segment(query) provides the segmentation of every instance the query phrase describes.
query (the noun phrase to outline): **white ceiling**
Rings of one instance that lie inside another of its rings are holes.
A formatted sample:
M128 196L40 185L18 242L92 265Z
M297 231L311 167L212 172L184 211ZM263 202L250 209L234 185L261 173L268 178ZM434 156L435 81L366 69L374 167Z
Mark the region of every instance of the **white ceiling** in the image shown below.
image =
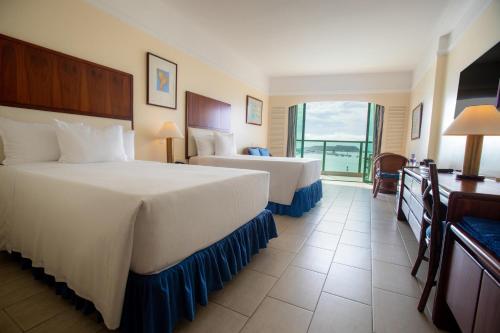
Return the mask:
M254 83L268 81L270 77L301 76L364 73L405 72L413 71L426 52L440 36L451 31L474 2L486 0L141 0L86 0L203 60L214 65L239 78Z
M162 0L208 33L214 36L263 70L266 75L279 76L404 71L413 70L433 37L434 32L443 16L449 14L447 9L450 2L455 6L469 1L457 0L211 0Z

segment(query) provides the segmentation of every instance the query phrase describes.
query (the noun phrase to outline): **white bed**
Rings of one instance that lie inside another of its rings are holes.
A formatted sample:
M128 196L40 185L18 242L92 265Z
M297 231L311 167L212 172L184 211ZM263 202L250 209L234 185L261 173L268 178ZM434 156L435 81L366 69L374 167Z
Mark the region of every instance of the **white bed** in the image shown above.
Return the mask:
M321 171L321 160L302 158L275 157L255 156L247 155L217 156L213 155L211 156L192 156L189 160L189 164L221 167L267 171L270 175L269 201L284 205L290 205L296 191L311 185L320 179Z
M0 250L16 251L31 259L34 267L43 267L45 272L66 283L80 296L93 302L102 315L107 327L113 329L119 326L124 295L129 269L140 274L149 274L170 267L198 250L206 247L223 238L259 214L268 204L269 176L267 172L137 161L84 164L68 164L53 162L24 164L13 166L0 166ZM279 160L272 163L278 171ZM301 166L301 175L306 168Z

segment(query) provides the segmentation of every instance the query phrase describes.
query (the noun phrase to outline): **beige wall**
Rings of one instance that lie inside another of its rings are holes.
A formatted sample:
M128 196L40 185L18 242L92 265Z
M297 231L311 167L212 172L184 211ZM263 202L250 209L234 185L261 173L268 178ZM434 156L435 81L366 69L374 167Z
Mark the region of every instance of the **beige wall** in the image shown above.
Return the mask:
M433 67L437 69L437 83L434 88L434 81L426 79L427 75L419 82L412 91L412 102L422 96L422 91L434 90L432 102L434 106L431 125L426 134L430 139L427 145L423 140L413 145L409 142L407 146L420 151L428 149L429 155L437 160L440 167L462 169L465 144L465 137L452 137L442 136L443 132L454 119L455 108L460 72L464 69L500 40L500 1L492 1L480 16L467 28L459 40L455 42L450 52L444 57L437 57ZM481 165L481 173L488 176L500 177L500 156L498 149L500 138L496 137L485 137Z
M320 101L362 101L376 103L385 107L384 132L388 134L383 136L382 151L390 150L397 153L404 153L404 144L406 137L407 120L405 116L408 109L410 92L386 92L384 93L359 93L337 94L313 95L303 95L271 96L269 101L270 115L270 138L269 145L275 155L282 156L286 153L287 110L290 106L302 103ZM282 136L282 140L278 144L277 139Z
M432 115L436 68L434 63L427 71L423 77L412 90L410 98L410 107L408 111L408 118L409 120L407 128L407 136L406 153L409 155L413 153L415 154L417 160L421 160L428 157L428 146ZM421 127L421 135L419 139L411 140L412 111L419 103L423 103L423 107Z
M137 159L158 160L165 160L165 142L155 138L155 134L165 120L174 120L183 131L185 116L185 90L191 91L230 103L232 107L232 128L235 133L238 149L250 145L267 145L267 112L268 98L267 94L256 90L217 69L206 64L115 18L80 0L40 0L0 0L0 32L4 34L94 62L130 73L134 76L134 112L136 135L136 155ZM178 104L177 111L146 105L146 54L149 51L178 64ZM245 99L248 94L264 100L263 126L247 125L245 121ZM12 109L0 107L0 115L39 121L47 121L60 114L29 112L19 115ZM182 159L184 155L184 140L175 140L175 159Z

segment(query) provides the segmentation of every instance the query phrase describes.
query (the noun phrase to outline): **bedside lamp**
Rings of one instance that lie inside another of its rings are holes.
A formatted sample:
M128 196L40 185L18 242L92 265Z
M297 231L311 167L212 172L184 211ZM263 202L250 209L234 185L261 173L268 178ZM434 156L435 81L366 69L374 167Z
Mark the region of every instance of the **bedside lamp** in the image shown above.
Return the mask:
M166 149L167 163L173 163L173 138L184 138L178 127L174 121L168 121L163 124L158 134L158 138L166 138Z
M443 135L454 135L467 136L462 174L456 177L460 179L467 179L484 180L484 176L478 176L483 142L483 136L496 136L500 135L500 114L494 105L478 105L468 107L464 109L445 131Z

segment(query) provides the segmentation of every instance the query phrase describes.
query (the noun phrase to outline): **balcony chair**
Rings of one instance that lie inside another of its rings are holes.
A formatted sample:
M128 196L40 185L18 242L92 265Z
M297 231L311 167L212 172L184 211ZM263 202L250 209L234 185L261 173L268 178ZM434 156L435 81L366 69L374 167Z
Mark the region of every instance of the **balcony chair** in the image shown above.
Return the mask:
M397 184L399 179L399 175L398 170L402 169L407 164L408 160L406 157L392 153L381 153L374 158L373 165L373 196L375 199L381 190L385 193L395 193Z
M436 285L436 276L438 271L440 260L442 246L443 236L446 224L445 220L445 210L441 205L439 192L438 175L437 168L435 163L430 163L428 179L424 179L422 198L424 206L424 213L422 219L418 254L411 273L415 277L422 262L426 260L429 264L426 281L418 306L418 309L421 313L425 308L432 287ZM427 258L425 255L427 249L429 249L429 255Z

